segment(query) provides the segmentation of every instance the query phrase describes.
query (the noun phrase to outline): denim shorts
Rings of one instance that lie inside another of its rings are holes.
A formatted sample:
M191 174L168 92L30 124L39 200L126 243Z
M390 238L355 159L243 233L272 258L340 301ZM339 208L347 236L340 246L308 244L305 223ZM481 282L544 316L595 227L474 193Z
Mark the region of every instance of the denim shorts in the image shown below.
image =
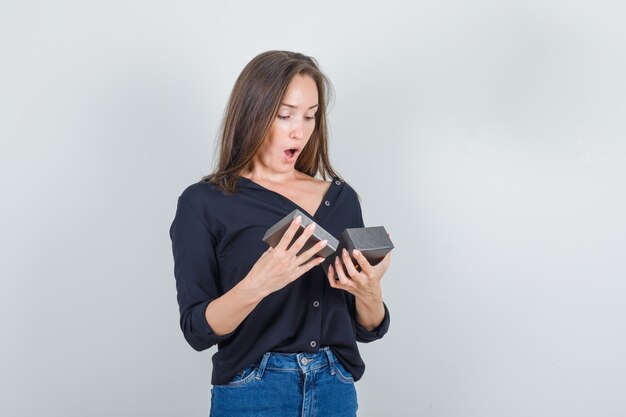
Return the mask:
M358 409L357 395L352 375L345 369L327 346L314 353L285 353L267 352L258 361L250 364L227 383L220 385L213 385L211 389L211 406L210 417L249 417L253 416L276 417L307 417L322 416L355 417Z

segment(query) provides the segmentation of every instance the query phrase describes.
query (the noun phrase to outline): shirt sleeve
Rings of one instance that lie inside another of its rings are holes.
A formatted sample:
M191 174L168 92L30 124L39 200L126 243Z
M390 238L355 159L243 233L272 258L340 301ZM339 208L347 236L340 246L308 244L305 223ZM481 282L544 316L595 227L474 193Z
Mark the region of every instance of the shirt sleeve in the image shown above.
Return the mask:
M383 302L384 309L385 313L382 321L377 328L370 331L366 330L363 326L360 325L356 319L356 299L352 296L353 309L354 313L354 320L356 327L356 338L358 342L368 343L380 339L387 333L390 323L390 315L386 304ZM365 227L360 203L357 198L356 210L357 214L357 227Z
M385 312L384 317L382 321L377 328L370 331L367 330L363 327L355 320L356 328L356 338L358 342L367 343L380 339L387 333L389 327L390 321L390 317L388 309L385 303L383 302Z
M180 317L180 327L187 342L197 351L202 351L230 337L234 332L220 336L215 334L207 322L205 314L207 306L211 301L220 296L219 270L215 253L216 239L207 226L201 220L190 204L181 195L178 200L176 214L169 231L171 240L174 260L174 271Z

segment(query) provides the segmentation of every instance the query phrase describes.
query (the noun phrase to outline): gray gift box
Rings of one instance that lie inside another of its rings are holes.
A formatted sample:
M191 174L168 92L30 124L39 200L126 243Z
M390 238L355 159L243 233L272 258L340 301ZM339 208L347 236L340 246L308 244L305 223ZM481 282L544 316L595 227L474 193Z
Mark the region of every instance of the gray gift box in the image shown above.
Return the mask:
M267 230L262 240L272 247L277 245L295 217L302 215L302 222L300 225L288 247L290 247L301 235L306 227L315 222L299 210L295 209L281 220ZM314 256L320 256L326 258L334 253L339 245L339 241L318 224L313 233L298 253L298 255L307 250L322 240L327 240L327 245L318 251Z
M347 250L354 265L357 271L361 270L359 263L354 257L352 253L354 249L358 249L371 265L375 265L381 261L394 247L384 227L382 226L373 226L375 227L351 228L347 228L341 234L339 238L339 245L335 254L329 258L327 257L325 261L321 264L324 271L328 276L328 268L331 264L335 267L335 256L339 256L344 272L349 276L343 263L343 258L342 251L344 247ZM336 272L334 277L337 279Z

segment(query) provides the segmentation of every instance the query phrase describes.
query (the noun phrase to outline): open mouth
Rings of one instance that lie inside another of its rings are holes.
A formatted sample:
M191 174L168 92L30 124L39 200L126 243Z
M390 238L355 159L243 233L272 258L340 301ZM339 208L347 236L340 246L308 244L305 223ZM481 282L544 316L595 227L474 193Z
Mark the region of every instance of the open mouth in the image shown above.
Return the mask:
M297 153L298 149L296 148L293 148L286 150L285 153L288 157L292 157Z

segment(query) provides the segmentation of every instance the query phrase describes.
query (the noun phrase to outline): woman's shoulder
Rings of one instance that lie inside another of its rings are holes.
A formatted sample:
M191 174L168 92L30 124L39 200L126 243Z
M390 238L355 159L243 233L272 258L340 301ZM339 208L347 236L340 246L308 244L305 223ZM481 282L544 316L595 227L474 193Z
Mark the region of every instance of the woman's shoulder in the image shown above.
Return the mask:
M343 192L351 197L357 197L358 199L358 195L354 187L345 178L337 176L331 176L331 181L338 186L340 186L342 190L342 194Z
M326 184L330 181L330 187L339 187L338 194L342 200L347 201L353 201L360 205L360 197L355 188L344 178L337 175L330 175L330 180L323 180L319 179L320 184Z
M179 199L193 206L210 204L214 204L220 201L224 197L224 193L218 186L211 184L206 180L202 179L185 187L181 193Z
M324 179L311 176L305 173L300 171L296 171L298 176L302 179L307 180L320 185L327 185L330 181L331 185L334 183L338 185L343 185L352 190L353 189L344 179L337 175L328 175L330 179Z
M202 179L185 187L178 198L178 208L176 216L181 218L198 218L215 236L219 236L223 228L223 220L233 208L234 201L228 198L219 187L208 182Z

